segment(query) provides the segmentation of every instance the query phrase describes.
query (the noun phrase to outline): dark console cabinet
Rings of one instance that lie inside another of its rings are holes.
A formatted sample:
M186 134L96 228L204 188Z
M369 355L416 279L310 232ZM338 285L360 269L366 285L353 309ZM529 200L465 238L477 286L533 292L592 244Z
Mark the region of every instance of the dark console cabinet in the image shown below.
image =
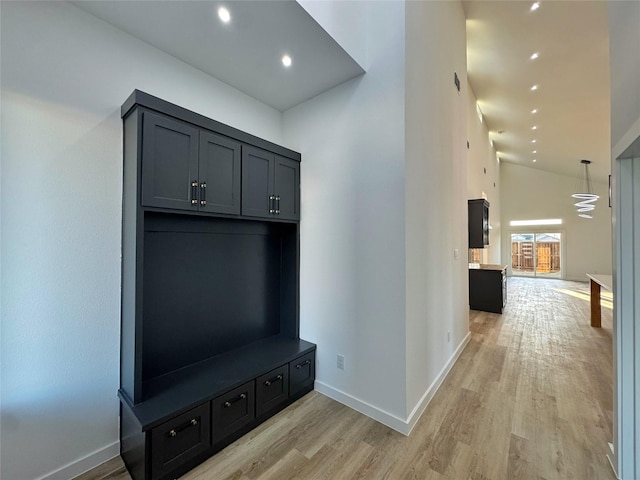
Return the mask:
M123 105L124 144L121 339L120 403L121 456L134 480L166 480L181 475L313 389L315 374L315 345L299 338L299 278L300 154L136 90Z
M475 199L471 200L468 200L468 236L469 248L483 248L489 245L489 202L484 199Z
M471 309L492 312L501 314L506 303L507 297L507 287L506 266L494 265L480 265L480 268L469 268L469 303Z

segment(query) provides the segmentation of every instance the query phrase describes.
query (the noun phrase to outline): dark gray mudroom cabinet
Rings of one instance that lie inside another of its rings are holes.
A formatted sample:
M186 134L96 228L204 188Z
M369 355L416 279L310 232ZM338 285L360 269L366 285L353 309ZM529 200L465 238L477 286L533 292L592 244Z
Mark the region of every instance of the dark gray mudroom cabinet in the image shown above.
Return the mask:
M164 480L178 477L313 389L315 376L315 345L299 338L299 264L300 154L136 90L123 104L124 144L121 338L120 407L121 456L134 480Z
M247 147L243 149L242 160L242 211L243 215L262 217L276 217L280 219L299 220L300 192L299 194L300 174L299 162L256 148Z

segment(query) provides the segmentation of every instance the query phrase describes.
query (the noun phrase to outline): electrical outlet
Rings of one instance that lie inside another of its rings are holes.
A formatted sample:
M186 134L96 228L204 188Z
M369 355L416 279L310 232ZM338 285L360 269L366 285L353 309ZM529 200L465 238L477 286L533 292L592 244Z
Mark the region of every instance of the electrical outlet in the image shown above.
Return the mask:
M339 354L337 356L337 368L343 370L344 370L344 356Z
M459 249L455 248L453 252L454 256L454 259L457 259L459 256Z
M447 338L448 344L451 340L451 333L449 330L447 333Z

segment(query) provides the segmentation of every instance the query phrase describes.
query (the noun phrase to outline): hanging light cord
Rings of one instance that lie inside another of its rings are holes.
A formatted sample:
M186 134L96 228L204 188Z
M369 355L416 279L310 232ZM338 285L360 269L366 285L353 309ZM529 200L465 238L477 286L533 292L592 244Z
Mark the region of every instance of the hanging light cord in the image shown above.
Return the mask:
M598 195L592 193L592 184L588 166L591 162L588 160L581 160L581 162L584 166L584 172L582 178L578 177L576 183L576 193L572 194L572 197L581 200L574 204L577 208L578 216L585 218L592 218L592 215L588 213L594 210L596 206L592 204L599 199Z

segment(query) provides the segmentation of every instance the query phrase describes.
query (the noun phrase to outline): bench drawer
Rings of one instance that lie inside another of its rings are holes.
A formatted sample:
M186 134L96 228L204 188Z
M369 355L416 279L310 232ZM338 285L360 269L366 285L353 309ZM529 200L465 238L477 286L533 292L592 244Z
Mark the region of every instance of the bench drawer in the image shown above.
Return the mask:
M211 403L213 424L213 442L214 444L235 432L250 422L255 418L255 401L254 382L251 381L225 394L215 398Z
M312 352L300 357L289 363L290 375L290 396L293 397L298 393L313 386L315 378L315 352Z
M211 435L210 406L207 402L166 422L151 430L152 463L151 468L153 478L160 478L169 473L190 459L207 450L211 445Z
M289 396L289 367L287 363L280 367L269 372L261 376L256 379L256 416L259 416L286 401Z

